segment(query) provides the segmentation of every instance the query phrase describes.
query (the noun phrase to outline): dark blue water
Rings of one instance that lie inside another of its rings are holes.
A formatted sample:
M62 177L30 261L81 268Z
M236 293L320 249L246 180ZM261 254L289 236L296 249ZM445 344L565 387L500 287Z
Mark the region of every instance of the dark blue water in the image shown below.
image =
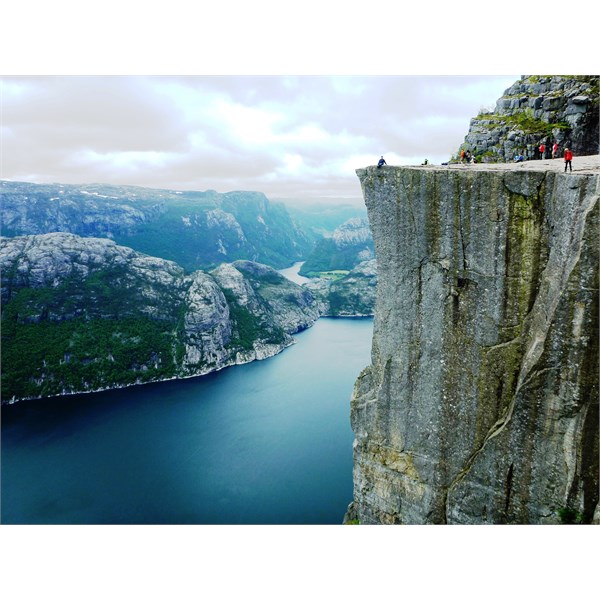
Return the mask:
M355 379L370 360L372 319L320 319L312 328L296 336L297 343L274 358L231 368L203 377L84 395L25 402L2 408L2 523L72 524L339 524L352 497L352 434L349 421L349 401Z

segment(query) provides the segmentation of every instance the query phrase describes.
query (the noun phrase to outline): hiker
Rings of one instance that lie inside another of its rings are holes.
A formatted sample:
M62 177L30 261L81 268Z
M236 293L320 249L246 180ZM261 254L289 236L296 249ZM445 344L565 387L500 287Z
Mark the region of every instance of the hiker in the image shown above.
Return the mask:
M377 168L381 168L382 166L387 164L382 155L380 159L378 162Z
M571 173L572 171L572 162L573 155L570 149L569 148L565 148L564 155L565 168L564 170L565 174L567 170L567 164L569 167Z
M460 153L460 162L463 163L465 158L465 152L463 148Z
M422 166L428 165L428 159L426 158L422 164Z
M556 158L558 151L558 144L555 140L555 142L552 147L552 159Z
M540 157L540 158L542 161L545 157L545 146L543 142L542 142L539 147Z
M471 153L468 149L465 155L465 160L466 158L467 163L471 163Z

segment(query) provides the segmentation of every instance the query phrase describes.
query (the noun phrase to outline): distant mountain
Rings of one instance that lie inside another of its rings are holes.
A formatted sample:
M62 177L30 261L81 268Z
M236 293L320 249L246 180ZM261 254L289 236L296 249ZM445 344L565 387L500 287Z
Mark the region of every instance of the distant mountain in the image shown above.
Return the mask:
M362 262L375 258L373 240L367 218L352 218L345 222L334 231L332 236L320 240L302 266L300 274L309 277L316 276L320 273L331 271L349 271Z
M314 244L324 237L328 237L341 225L350 219L355 218L366 218L366 209L362 203L359 205L319 202L295 202L286 201L285 205L289 213L294 221L311 240Z
M2 314L2 402L9 402L21 399L87 391L203 374L228 366L274 355L293 342L291 334L311 325L320 316L313 295L267 266L248 261L223 264L211 273L197 271L188 275L174 262L145 255L107 239L77 236L65 232L0 239L0 258Z
M210 269L222 263L243 259L257 261L280 269L306 257L312 246L311 240L295 225L284 205L270 202L263 193L255 192L231 192L227 193L161 190L130 186L38 184L2 181L0 187L2 234L8 237L56 232L67 232L86 237L105 237L144 253L177 262L188 272L201 268Z
M317 300L319 311L323 316L340 317L357 317L372 316L374 312L376 295L377 275L376 260L372 260L361 262L346 275L338 279L314 278L302 286L310 291Z

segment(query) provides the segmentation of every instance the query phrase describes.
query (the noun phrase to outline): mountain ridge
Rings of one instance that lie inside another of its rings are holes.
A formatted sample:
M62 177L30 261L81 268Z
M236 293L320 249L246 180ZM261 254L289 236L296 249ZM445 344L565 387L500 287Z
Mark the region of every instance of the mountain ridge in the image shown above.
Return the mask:
M320 316L312 294L287 279L268 266L246 261L224 265L209 273L198 271L188 274L176 263L143 254L104 238L86 238L68 233L53 233L0 239L0 270L2 274L2 402L97 390L168 379L201 375L226 367L272 356L294 342L291 335L311 325Z

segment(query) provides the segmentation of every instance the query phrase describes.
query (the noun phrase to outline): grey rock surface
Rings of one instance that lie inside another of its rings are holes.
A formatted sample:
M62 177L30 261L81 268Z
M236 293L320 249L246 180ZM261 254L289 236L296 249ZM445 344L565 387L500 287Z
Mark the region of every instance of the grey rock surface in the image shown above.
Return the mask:
M367 523L559 523L566 510L591 523L598 504L598 298L600 157L587 157L580 173L564 174L557 161L530 163L525 169L510 165L472 165L459 168L423 167L372 167L358 170L376 246L378 281L371 365L357 379L351 403L351 419L354 432L354 499L345 518Z

